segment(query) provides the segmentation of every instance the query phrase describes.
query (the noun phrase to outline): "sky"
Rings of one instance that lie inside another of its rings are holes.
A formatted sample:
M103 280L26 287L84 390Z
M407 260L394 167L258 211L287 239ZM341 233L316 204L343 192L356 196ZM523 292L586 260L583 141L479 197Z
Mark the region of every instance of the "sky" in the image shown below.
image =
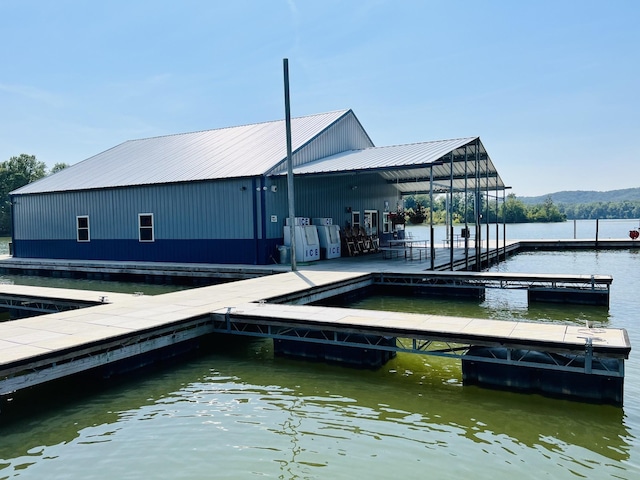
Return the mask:
M57 163L74 164L128 140L284 119L283 58L289 61L291 113L294 117L351 108L377 147L479 135L505 184L519 197L575 190L602 191L640 187L640 2L635 0L539 0L535 1L491 0L305 0L108 0L0 0L0 162L26 152L51 167Z

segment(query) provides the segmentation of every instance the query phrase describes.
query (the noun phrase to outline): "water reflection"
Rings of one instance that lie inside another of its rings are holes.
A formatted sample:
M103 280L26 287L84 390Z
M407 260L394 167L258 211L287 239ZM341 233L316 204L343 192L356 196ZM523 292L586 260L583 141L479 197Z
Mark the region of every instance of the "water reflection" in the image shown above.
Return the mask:
M221 467L241 475L247 472L236 463L243 462L255 472L272 472L275 466L285 478L294 478L335 465L337 456L384 456L385 447L394 450L394 465L458 449L479 464L486 455L524 455L528 462L540 461L540 457L601 464L629 460L630 438L621 409L548 399L532 395L513 394L470 387L461 388L460 366L452 360L401 354L381 371L361 371L334 366L274 358L266 340L236 344L232 351L209 354L188 363L136 378L105 390L0 426L0 477L25 472L63 472L63 462L118 462L119 467L107 467L111 478L137 463L154 471L150 458L155 455L182 456L184 461L202 461L204 456L211 455ZM193 466L195 477L204 473Z
M39 276L17 275L0 275L0 283L57 288L74 289L108 292L123 293L141 293L147 295L157 295L189 288L194 288L190 286L169 284L153 284L138 282L124 282L89 279L79 279L56 277Z
M557 323L579 324L583 325L588 321L595 325L608 325L610 318L608 307L600 307L573 305L536 303L528 304L526 291L515 290L509 291L492 289L487 291L485 301L463 300L457 299L453 301L449 298L405 296L395 296L377 295L372 297L362 298L348 305L353 308L427 314L476 318L486 318L510 321L527 321Z
M432 478L518 479L537 478L637 478L639 470L636 464L639 411L633 399L638 391L638 362L633 351L627 369L627 405L624 409L462 386L459 361L402 353L377 372L275 358L270 341L224 340L207 354L169 368L144 373L95 390L73 383L64 390L35 397L21 409L14 405L0 415L0 478L207 478L212 477L235 478L264 475L286 478L351 478L363 473L363 466L377 477L402 476L414 478L417 472L427 472ZM516 271L567 271L614 274L611 309L528 304L522 291L507 298L488 292L485 302L454 302L425 299L380 298L376 307L387 310L426 311L452 315L559 322L595 321L629 329L634 338L637 282L625 281L625 275L636 275L638 256L609 252L597 255L598 270L582 264L588 255L568 255L568 265L558 256L542 268L539 259L524 257L524 268L515 264Z

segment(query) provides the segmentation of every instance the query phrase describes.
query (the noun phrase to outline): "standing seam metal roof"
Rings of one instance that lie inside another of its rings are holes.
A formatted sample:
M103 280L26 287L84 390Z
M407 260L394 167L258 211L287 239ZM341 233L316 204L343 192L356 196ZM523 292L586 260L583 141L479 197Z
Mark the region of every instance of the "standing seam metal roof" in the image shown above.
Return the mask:
M13 194L23 194L157 184L255 176L262 175L286 158L286 143L285 120L262 123L128 141L87 159L50 176L11 192ZM296 118L292 118L292 147L294 152L351 111L341 110L332 112Z
M396 187L401 193L427 192L433 188L429 179L431 173L429 169L433 166L434 178L438 178L436 189L444 191L462 191L475 188L504 189L505 185L498 174L478 136L463 138L381 147L375 147L344 152L294 168L294 175L333 174L353 174L357 172L374 171ZM465 172L464 163L453 163L453 182L449 181L452 169L449 158L451 153L456 157L463 157L467 146L468 161ZM477 165L473 162L476 146L478 140L478 153L483 154L483 159Z
M293 169L295 174L311 174L361 170L375 170L387 168L422 166L434 163L450 152L471 142L478 137L465 138L381 147L375 147L359 150L344 152Z
M286 158L286 136L284 120L270 122L128 141L50 176L11 192L11 194L23 194L133 186L267 175ZM477 140L478 150L486 159L467 173L454 163L454 177L464 176L467 180L457 180L447 188L457 190L477 187L506 188L478 137L462 138L347 151L294 167L294 175L343 173L347 174L362 171L376 171L403 192L428 191L431 187L428 178L430 166L440 179L451 174L451 167L446 161L451 152L455 156L464 155L465 147L474 153ZM353 115L350 109L292 119L292 147L294 153L346 115ZM442 179L439 183L446 186Z

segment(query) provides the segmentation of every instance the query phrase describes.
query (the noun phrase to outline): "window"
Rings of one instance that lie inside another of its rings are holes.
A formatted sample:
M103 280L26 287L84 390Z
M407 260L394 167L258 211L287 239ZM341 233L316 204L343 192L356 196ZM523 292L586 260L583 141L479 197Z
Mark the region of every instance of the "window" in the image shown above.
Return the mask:
M360 213L359 211L355 211L353 212L352 213L352 228L359 228L360 226Z
M365 210L364 218L365 230L368 235L378 235L378 210Z
M144 214L139 214L139 242L154 242L154 235L153 214L149 213Z
M390 233L390 224L389 213L387 212L383 212L383 233Z
M90 242L89 216L77 216L77 242Z

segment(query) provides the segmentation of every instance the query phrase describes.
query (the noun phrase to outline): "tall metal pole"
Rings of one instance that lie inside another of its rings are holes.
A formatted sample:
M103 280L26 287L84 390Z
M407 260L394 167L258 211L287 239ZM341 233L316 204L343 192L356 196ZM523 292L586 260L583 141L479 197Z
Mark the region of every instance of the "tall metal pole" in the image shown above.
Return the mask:
M481 224L482 218L482 210L481 199L482 199L480 182L481 178L480 170L479 147L479 138L476 138L475 143L475 156L474 160L475 176L475 203L476 233L476 242L475 255L476 259L475 270L480 271L481 256L482 250L482 228Z
M435 270L435 258L436 254L435 249L435 239L433 221L433 192L434 186L433 165L430 165L430 184L429 188L430 204L430 252L431 266L431 270Z
M447 222L449 231L447 232L447 236L450 242L449 246L450 248L450 270L453 271L454 267L454 238L453 215L453 185L454 167L454 163L453 150L450 153L450 178L449 195L448 193L450 199L449 203L449 207L447 210L447 215L450 219L450 222Z
M286 140L287 158L287 176L288 198L289 224L290 231L291 263L291 271L297 271L296 258L295 223L294 190L294 184L292 160L292 147L291 124L289 93L289 82L288 59L283 59L284 81L285 111Z
M464 161L465 165L464 182L464 222L465 236L464 240L465 256L465 271L468 271L469 265L469 239L468 210L468 145L465 145Z
M499 244L499 218L498 214L499 202L499 195L497 169L496 171L496 178L495 201L496 223L495 229L496 237L496 263L500 263Z

